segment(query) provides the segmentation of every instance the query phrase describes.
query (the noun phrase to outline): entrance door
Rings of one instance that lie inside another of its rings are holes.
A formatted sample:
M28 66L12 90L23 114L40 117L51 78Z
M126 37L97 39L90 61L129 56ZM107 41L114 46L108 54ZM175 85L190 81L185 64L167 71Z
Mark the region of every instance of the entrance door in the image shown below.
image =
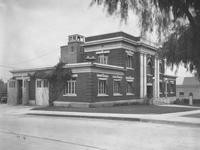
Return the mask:
M23 84L22 80L18 80L18 95L17 104L22 104L22 88Z
M153 86L147 86L147 96L148 98L152 98L153 96Z
M49 105L49 90L48 81L46 80L41 79L37 79L36 82L36 105L40 105L47 106Z

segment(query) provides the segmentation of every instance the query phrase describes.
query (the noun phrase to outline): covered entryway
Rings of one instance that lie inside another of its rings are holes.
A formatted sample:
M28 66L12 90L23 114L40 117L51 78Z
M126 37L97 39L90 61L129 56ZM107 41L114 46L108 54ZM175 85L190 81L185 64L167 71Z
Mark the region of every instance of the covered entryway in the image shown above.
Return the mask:
M49 87L48 80L44 79L36 79L36 105L48 106L49 104Z
M18 85L17 90L18 88L17 97L17 104L22 104L22 99L23 93L22 89L23 87L23 80L17 80L18 84L16 85Z
M147 85L147 96L148 98L152 98L153 96L153 86L151 85Z

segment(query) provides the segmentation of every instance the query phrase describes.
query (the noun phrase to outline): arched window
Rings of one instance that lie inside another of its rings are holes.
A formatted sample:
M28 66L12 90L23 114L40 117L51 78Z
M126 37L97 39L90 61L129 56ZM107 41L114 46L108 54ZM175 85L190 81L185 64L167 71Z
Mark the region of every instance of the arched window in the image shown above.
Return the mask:
M153 74L153 64L151 59L149 58L147 61L147 69L146 73L149 74Z

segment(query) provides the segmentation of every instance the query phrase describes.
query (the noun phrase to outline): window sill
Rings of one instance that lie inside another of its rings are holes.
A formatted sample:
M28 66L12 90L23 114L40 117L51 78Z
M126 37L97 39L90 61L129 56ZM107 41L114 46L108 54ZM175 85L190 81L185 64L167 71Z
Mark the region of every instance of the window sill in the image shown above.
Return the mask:
M77 96L77 94L65 94L62 96Z
M122 96L122 94L118 93L113 93L113 96Z
M109 96L106 94L98 94L97 96L101 97L105 96Z
M127 70L134 70L134 68L126 67Z
M136 95L133 93L126 93L126 95Z

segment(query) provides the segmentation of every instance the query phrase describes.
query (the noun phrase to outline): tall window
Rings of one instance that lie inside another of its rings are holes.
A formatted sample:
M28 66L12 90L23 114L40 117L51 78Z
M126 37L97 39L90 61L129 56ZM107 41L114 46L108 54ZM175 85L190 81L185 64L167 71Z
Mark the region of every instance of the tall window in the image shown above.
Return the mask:
M126 63L126 67L129 68L133 68L132 63L132 57L133 56L129 55L127 57Z
M120 81L115 81L114 79L113 84L113 93L116 94L120 94Z
M70 79L72 80L68 80L65 86L64 91L64 95L65 95L68 96L66 95L72 96L76 96L76 79Z
M98 83L98 94L106 94L107 89L106 88L106 80L100 80L99 78Z
M43 84L45 85L42 86L47 87L48 87L48 80L44 79L46 80L43 80Z
M41 88L42 86L42 80L37 80L36 84L37 82L37 88Z
M102 64L108 64L108 55L103 54L99 54L98 57L98 62Z
M126 90L127 94L133 94L133 87L132 82L127 82L127 92Z

